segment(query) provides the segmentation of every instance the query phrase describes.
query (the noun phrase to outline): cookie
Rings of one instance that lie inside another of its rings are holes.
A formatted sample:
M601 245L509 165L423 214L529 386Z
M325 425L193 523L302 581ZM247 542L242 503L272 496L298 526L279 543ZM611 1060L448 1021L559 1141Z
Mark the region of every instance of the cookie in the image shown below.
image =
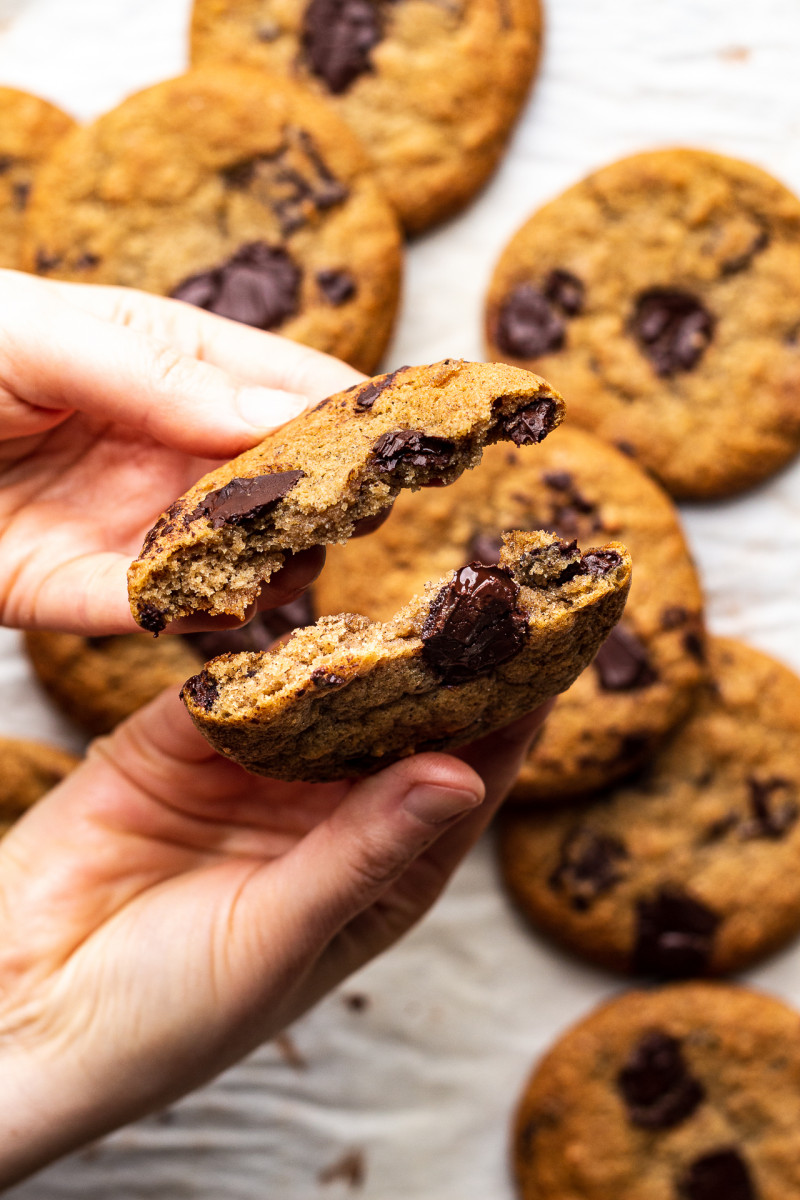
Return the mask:
M513 1156L520 1200L785 1200L800 1194L800 1159L797 1136L800 1120L800 1016L788 1006L764 994L732 986L696 983L625 994L600 1007L562 1036L538 1066L527 1085L516 1115Z
M800 312L796 295L800 270L800 201L785 187L755 166L701 151L676 149L636 155L601 169L539 210L512 238L495 269L487 300L487 330L492 356L543 372L569 397L572 420L624 446L677 497L714 498L733 494L770 476L800 449Z
M541 441L561 420L564 403L545 381L527 372L498 365L447 360L431 366L406 367L324 399L314 410L285 425L238 458L205 476L164 514L147 537L141 554L129 570L129 593L133 615L141 626L156 634L170 621L199 610L243 616L262 584L285 560L286 555L315 545L346 541L357 521L383 511L404 487L415 488L436 482L449 483L479 460L483 444L504 438L522 444Z
M538 448L488 447L478 468L463 475L451 488L400 495L389 519L374 535L331 550L315 591L318 614L356 611L377 620L389 618L406 598L432 579L477 557L486 564L496 563L503 528L546 529L582 544L613 537L627 546L635 566L626 612L592 664L557 701L521 774L513 796L522 801L549 801L583 793L630 773L687 712L703 672L702 592L674 507L662 490L630 459L595 436L566 422Z
M226 653L265 649L294 628L314 622L307 593L294 602L258 615L247 625L238 629L155 639L139 634L88 638L61 632L36 631L25 634L25 649L41 685L61 711L92 737L105 734L169 686L177 689L210 658Z
M261 654L228 655L214 660L184 686L182 696L194 723L216 750L256 773L283 779L330 780L365 774L415 752L453 749L503 726L569 686L620 617L630 584L630 556L619 542L582 552L550 533L506 533L498 567L472 563L429 586L386 624L353 614L321 618L314 627L296 631L285 645Z
M398 300L401 260L398 222L374 179L367 157L343 122L323 104L285 80L262 78L256 71L229 67L198 70L138 93L88 127L75 131L52 153L29 208L24 257L25 268L50 278L132 287L173 297L260 329L271 330L342 358L368 373L374 370L389 339Z
M37 96L11 88L0 87L0 268L19 268L23 225L33 184L44 161L61 139L76 126L73 119L56 107Z
M192 24L192 57L197 62L233 60L299 80L338 111L368 149L379 181L410 233L418 233L463 207L493 172L522 105L538 61L542 16L538 0L405 0L399 5L386 0L196 0Z
M750 647L726 639L710 639L710 676L691 715L633 781L599 793L587 802L546 812L508 811L500 829L502 872L513 897L530 921L581 955L604 965L642 975L673 977L734 972L793 938L800 928L800 679L787 668Z
M43 743L11 738L0 738L0 836L4 834L30 807L57 784L78 765L78 759L62 749Z

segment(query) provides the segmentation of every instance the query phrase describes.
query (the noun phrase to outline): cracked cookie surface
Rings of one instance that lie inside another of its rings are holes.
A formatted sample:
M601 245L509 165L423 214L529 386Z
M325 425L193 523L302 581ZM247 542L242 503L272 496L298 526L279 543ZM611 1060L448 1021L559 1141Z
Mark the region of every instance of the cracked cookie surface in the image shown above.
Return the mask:
M399 295L401 242L397 220L374 179L368 158L343 122L324 105L286 80L263 80L257 72L235 67L197 70L139 92L89 126L76 131L51 155L29 207L23 262L26 269L49 278L133 287L184 300L214 313L281 334L342 358L368 374L376 368L390 335Z
M625 447L677 497L712 498L732 494L771 475L800 449L800 313L797 281L800 276L800 200L775 179L747 163L700 151L677 149L634 155L599 170L536 212L511 240L497 264L487 297L487 333L492 356L543 372L569 397L572 420Z
M142 627L157 634L170 621L199 610L243 616L265 580L281 567L288 553L349 539L358 520L379 514L403 489L454 481L462 471L476 465L484 445L504 438L519 445L540 442L562 420L563 402L544 380L528 372L500 365L447 360L429 366L401 368L325 399L312 410L269 435L259 445L202 478L159 519L129 571L129 593L133 615Z
M364 775L404 756L427 750L451 750L510 722L570 685L622 613L630 581L630 557L618 542L583 552L550 533L506 533L498 566L471 563L430 586L387 623L375 623L354 613L322 618L312 627L296 631L288 642L268 653L225 656L215 660L185 685L182 695L193 721L215 749L256 773L283 779L326 780Z
M338 111L369 151L379 181L410 232L418 232L459 210L480 188L495 167L524 100L538 60L542 16L538 0L403 0L399 4L386 0L195 0L192 28L192 54L195 62L235 61L297 79Z
M479 466L447 488L401 494L387 522L370 537L332 548L314 592L319 615L353 610L380 621L391 616L409 595L420 590L426 582L472 559L496 563L502 529L546 529L584 545L614 537L628 547L634 563L633 580L624 616L592 664L559 700L532 749L513 793L521 801L550 801L588 791L629 773L687 711L705 668L701 587L673 503L635 463L593 434L571 426L568 419L541 446L516 448L503 444L486 448Z
M709 643L710 682L702 686L693 712L633 780L597 794L585 802L539 813L506 810L498 833L502 871L512 897L532 923L583 956L613 968L647 976L675 977L727 973L741 968L788 941L800 931L800 679L786 667L758 651L732 640L712 638Z
M800 1157L797 1153L797 1131L800 1120L800 1017L789 1006L765 994L722 984L687 984L643 992L631 992L601 1006L563 1035L543 1058L525 1088L515 1119L513 1163L521 1200L589 1200L785 1200L800 1193Z

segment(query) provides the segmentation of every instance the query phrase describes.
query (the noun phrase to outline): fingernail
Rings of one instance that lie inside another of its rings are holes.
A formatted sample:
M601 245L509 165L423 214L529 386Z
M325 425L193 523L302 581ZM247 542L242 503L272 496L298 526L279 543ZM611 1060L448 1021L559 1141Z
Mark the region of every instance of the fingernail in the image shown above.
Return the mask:
M421 821L434 826L444 824L477 807L482 803L484 797L473 792L432 785L418 785L410 790L405 798L403 806L406 811Z
M305 398L296 394L283 391L260 388L244 388L238 393L237 406L239 414L244 421L260 431L267 432L280 426L305 412L308 406Z

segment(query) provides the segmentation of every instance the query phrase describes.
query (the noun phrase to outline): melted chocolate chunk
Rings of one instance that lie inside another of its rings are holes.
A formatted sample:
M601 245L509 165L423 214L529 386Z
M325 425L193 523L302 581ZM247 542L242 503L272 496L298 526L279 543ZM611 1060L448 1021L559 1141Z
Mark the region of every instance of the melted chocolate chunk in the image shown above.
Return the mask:
M434 470L445 470L451 465L455 451L455 442L439 437L425 435L422 431L412 430L399 430L385 433L377 439L372 448L373 461L376 469L381 472L390 472L396 470L400 464Z
M340 94L346 91L359 76L372 71L371 52L383 37L383 23L377 4L372 0L311 0L304 14L301 37L303 52L312 73L323 80L332 94Z
M409 367L404 365L380 379L370 382L365 385L355 385L355 389L347 389L356 391L355 405L357 410L367 411L371 409L379 396L394 383L398 376Z
M431 604L422 632L423 656L428 665L438 673L445 684L461 684L486 674L518 654L523 647L527 622L525 616L515 607L520 589L509 572L502 568L473 563L460 569L453 580L441 589Z
M568 316L576 316L582 311L584 303L584 286L582 281L569 271L557 268L550 272L545 281L543 292L546 298L557 306Z
M750 840L760 838L779 840L794 826L800 814L797 803L790 797L785 799L783 803L776 802L774 793L793 788L790 781L776 777L771 779L762 781L754 778L749 779L751 817L740 826L740 835L743 840Z
M568 471L556 471L554 472L545 472L542 477L547 486L558 491L570 492L574 484L573 476Z
M559 865L547 881L551 889L565 894L572 908L581 912L587 911L599 895L610 890L624 877L619 865L630 857L624 843L616 837L596 832L587 827L577 827L569 833L562 844Z
M487 566L498 566L502 545L502 536L486 532L476 534L473 538L469 548L469 561L476 561Z
M758 1194L754 1187L748 1167L738 1152L731 1147L704 1155L692 1164L679 1186L679 1195L686 1200L758 1200Z
M14 185L12 190L13 194L13 203L14 207L17 212L24 212L27 206L32 186L30 182L19 182Z
M311 681L317 688L328 688L338 686L345 683L345 678L332 672L326 672L323 668L318 668L313 671L311 675Z
M743 253L732 257L721 264L721 275L727 276L741 272L750 266L756 256L767 248L770 242L769 231L763 227L754 237L750 245Z
M557 410L556 402L552 398L544 397L515 412L501 417L497 422L497 427L518 446L541 443L554 427L554 420ZM502 398L496 404L497 406L502 402Z
M684 647L689 654L697 660L701 662L705 661L706 654L705 643L702 633L696 630L689 630L684 634L683 641Z
M532 285L525 283L517 286L506 296L499 309L495 336L498 345L505 354L522 359L536 358L562 349L565 341L566 329L564 319L556 312L552 303L544 294Z
M75 269L82 270L88 270L98 266L101 260L97 255L87 251L80 255L74 264Z
M712 340L715 320L697 297L680 289L657 287L641 293L637 298L631 324L631 330L642 352L652 364L658 376L665 377L693 369Z
M14 158L9 155L0 155L0 175L4 175L10 170L14 163Z
M36 272L40 274L45 274L59 266L62 261L60 257L40 248L36 251L35 266Z
M593 550L588 551L583 558L584 569L595 578L604 577L617 567L622 561L620 555L615 551Z
M628 1110L629 1119L633 1124L643 1128L661 1130L675 1127L690 1117L705 1099L705 1088L689 1074L678 1040L662 1031L656 1030L644 1035L634 1048L627 1062L618 1075L617 1082Z
M301 271L284 249L256 242L242 247L228 260L217 267L187 278L171 293L172 297L186 302L218 315L264 330L274 329L298 311Z
M601 688L608 691L627 691L640 689L652 685L659 677L650 662L647 649L633 631L618 625L612 630L607 639L598 652L592 664L599 677Z
M158 637L159 633L166 627L167 622L163 612L150 603L145 603L138 608L138 622L141 627Z
M661 618L661 628L666 631L675 629L686 623L689 615L687 610L681 606L669 606L662 611Z
M208 494L191 514L192 520L207 516L211 521L212 528L217 529L225 525L238 525L265 515L292 490L304 475L302 470L296 469L249 478L235 478L223 487Z
M218 696L218 686L208 672L204 670L197 675L189 679L184 686L183 691L194 703L204 711L208 712L213 708Z
M650 899L640 899L636 904L637 925L636 942L633 952L633 968L639 973L672 978L690 977L703 974L708 968L713 949L714 937L722 919L717 913L679 888L666 884Z
M356 284L354 278L348 271L331 269L318 272L316 278L320 290L327 301L335 307L340 306L352 299L356 293Z

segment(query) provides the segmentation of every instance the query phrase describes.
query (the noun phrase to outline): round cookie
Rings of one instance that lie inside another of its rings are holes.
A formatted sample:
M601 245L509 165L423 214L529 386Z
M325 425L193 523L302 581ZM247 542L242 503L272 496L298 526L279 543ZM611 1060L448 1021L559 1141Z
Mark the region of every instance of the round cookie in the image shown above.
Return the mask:
M312 623L314 619L308 592L296 601L261 614L241 628L198 634L154 638L141 634L88 638L61 632L38 631L25 633L25 649L40 683L61 711L92 737L106 734L169 686L178 689L209 659L222 654L265 649L294 628Z
M19 266L21 239L25 212L28 206L31 188L42 164L58 142L76 125L73 119L53 105L37 96L11 88L0 87L0 267L14 269Z
M77 766L79 761L76 757L61 749L44 743L8 738L0 738L0 837L4 834L29 808Z
M277 332L347 360L368 373L377 365L390 335L399 294L401 242L397 220L374 179L367 157L344 123L323 104L289 82L242 68L201 69L138 93L88 127L75 131L57 148L42 173L29 210L24 258L26 269L51 278L134 287L183 300L223 316Z
M380 182L410 233L417 233L460 209L484 183L495 167L524 100L538 61L542 17L538 0L406 0L398 5L388 0L195 0L192 28L192 55L195 62L233 60L296 78L338 110L370 152Z
M769 476L798 452L800 438L800 201L775 179L752 165L702 151L675 149L636 155L601 169L537 211L509 242L495 269L487 300L487 333L492 356L545 373L570 398L570 419L627 448L678 497L714 498L733 494Z
M514 449L500 444L486 449L480 465L449 487L399 496L389 521L368 538L329 550L326 567L315 588L318 613L358 612L384 620L427 581L474 558L495 562L501 530L506 528L551 529L585 547L612 536L627 546L634 562L633 583L623 619L588 670L559 699L525 765L513 795L521 801L549 801L586 792L630 772L687 711L703 672L702 594L674 506L660 488L630 459L592 434L563 424L538 447Z
M516 1115L513 1156L520 1200L731 1200L784 1200L800 1194L800 1157L797 1139L800 1115L800 1016L775 998L741 988L710 984L687 984L645 992L630 992L600 1007L562 1036L537 1067L524 1092Z
M752 648L730 640L710 640L710 682L701 688L695 710L635 779L578 804L546 812L507 811L499 832L502 873L514 899L531 922L587 959L641 975L674 977L733 972L790 940L800 927L800 679L784 666Z

